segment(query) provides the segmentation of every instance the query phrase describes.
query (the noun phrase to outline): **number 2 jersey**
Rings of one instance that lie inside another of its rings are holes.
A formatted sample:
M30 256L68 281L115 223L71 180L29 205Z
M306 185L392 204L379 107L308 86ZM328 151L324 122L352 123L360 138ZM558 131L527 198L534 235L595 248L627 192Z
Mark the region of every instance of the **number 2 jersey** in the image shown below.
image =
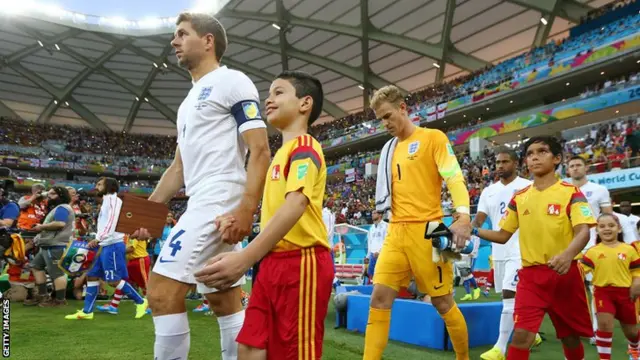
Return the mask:
M441 187L444 180L451 195L455 208L462 207L469 208L469 197L464 178L455 154L446 135L439 130L416 127L413 133L408 138L398 142L393 152L392 167L392 187L391 222L424 222L441 219L443 215L441 200Z
M485 189L482 193L480 197L477 211L487 214L491 222L492 230L497 231L501 230L499 224L507 209L507 207L514 194L530 185L531 181L518 176L510 183L505 185L500 181L496 182ZM502 261L512 259L520 259L519 233L517 230L505 245L492 243L492 257L493 261Z
M329 248L327 232L322 216L322 204L325 192L327 171L322 148L319 142L309 135L303 135L284 143L276 153L269 168L265 184L263 197L260 228L264 230L277 211L283 206L288 193L297 191L301 191L308 199L309 203L302 216L293 227L275 247L272 251L286 251L315 246L321 246Z

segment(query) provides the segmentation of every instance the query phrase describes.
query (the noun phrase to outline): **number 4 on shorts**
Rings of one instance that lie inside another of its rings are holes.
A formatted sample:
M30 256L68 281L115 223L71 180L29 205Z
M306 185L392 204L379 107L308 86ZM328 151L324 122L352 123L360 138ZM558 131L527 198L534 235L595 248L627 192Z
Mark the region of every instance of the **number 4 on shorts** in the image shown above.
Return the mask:
M181 241L176 240L186 232L184 230L180 230L172 237L168 246L172 249L170 257L175 257L178 251L182 249L181 245Z

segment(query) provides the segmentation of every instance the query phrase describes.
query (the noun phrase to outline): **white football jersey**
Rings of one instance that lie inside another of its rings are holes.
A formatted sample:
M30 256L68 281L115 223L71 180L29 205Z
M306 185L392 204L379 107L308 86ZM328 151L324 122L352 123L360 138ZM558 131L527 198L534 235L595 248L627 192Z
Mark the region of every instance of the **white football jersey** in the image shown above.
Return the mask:
M333 248L334 242L335 220L335 216L331 210L326 207L325 206L322 210L322 214L323 222L327 230L328 238L329 245Z
M588 182L580 187L580 191L585 195L594 215L596 219L600 216L602 207L606 207L611 206L611 201L609 192L607 188L601 185L592 182ZM595 245L596 237L596 230L594 226L590 230L590 240L585 249L587 249Z
M248 76L238 71L222 66L207 74L196 82L179 108L177 122L177 142L181 154L186 195L195 199L208 198L221 198L226 197L225 189L220 187L220 182L231 182L244 185L246 181L245 161L248 149L241 135L245 131L258 128L267 128L261 117L259 95L257 89Z
M372 224L369 230L367 238L368 254L376 253L380 252L387 234L389 224L385 221L381 221L377 224Z
M481 194L477 211L485 213L490 219L493 231L500 231L499 223L506 211L508 205L516 192L530 185L532 181L517 176L512 182L505 186L500 180L486 188ZM505 245L492 243L492 255L493 261L501 261L509 259L520 259L519 231L516 231Z
M613 212L617 216L622 227L623 239L625 243L630 244L636 241L640 240L638 234L636 225L638 221L636 216L632 214L633 215L627 216L621 213Z

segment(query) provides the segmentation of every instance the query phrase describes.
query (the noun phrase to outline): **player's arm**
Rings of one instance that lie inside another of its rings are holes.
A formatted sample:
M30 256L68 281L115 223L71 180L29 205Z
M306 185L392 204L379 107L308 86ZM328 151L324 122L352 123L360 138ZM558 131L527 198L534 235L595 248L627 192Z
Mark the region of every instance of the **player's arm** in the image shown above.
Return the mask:
M606 188L604 193L602 197L599 202L600 209L602 214L613 214L613 209L609 192Z
M18 201L18 205L22 211L23 208L24 209L28 208L33 202L35 200L42 197L42 195L38 194L30 196L25 196L21 197Z
M127 254L135 252L134 251L135 247L137 244L137 240L131 238L127 244L126 251Z
M149 197L148 200L160 203L168 203L179 190L184 186L183 165L179 147L176 147L174 158L170 166L166 169L153 192Z
M115 232L115 228L118 221L120 207L117 203L117 197L111 196L108 199L108 201L104 200L101 206L100 213L106 213L106 216L102 217L98 217L96 235L95 242L92 241L93 244L89 245L91 248L108 237Z
M633 278L633 279L630 291L630 297L634 300L640 296L640 256L634 247L633 251L629 251L630 260L629 269Z
M517 203L515 195L510 202L504 215L500 222L500 231L495 231L474 227L472 233L488 241L500 244L504 244L508 242L511 237L517 230L519 226L519 220L517 210Z
M14 203L8 203L5 207L2 220L1 218L0 221L0 227L11 227L18 217L19 216L20 210L18 206Z
M265 180L271 159L271 154L269 146L267 132L265 128L254 128L243 132L242 136L249 149L249 158L247 166L247 180L243 196L240 207L253 214L257 210L264 188Z
M470 214L470 202L469 195L462 171L459 165L458 161L447 137L442 131L435 131L433 139L434 151L434 158L440 175L444 180L448 190L451 195L455 210L455 222L449 227L454 236L454 240L458 248L461 248L465 246L466 241L470 239L472 228Z

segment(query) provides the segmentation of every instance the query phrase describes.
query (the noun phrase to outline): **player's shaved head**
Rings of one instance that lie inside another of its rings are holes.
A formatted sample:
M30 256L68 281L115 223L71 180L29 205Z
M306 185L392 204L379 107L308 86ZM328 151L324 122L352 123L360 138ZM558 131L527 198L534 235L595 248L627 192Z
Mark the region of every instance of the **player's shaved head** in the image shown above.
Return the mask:
M275 78L289 81L294 88L296 97L300 99L306 97L310 97L312 100L312 108L309 114L308 124L309 126L318 119L322 111L324 94L321 82L315 77L305 72L299 71L284 71Z
M176 26L183 22L189 22L199 37L203 37L210 34L214 37L214 50L217 61L220 62L226 50L228 43L226 32L221 23L212 15L202 13L184 12L179 14L176 21Z
M516 151L508 147L504 146L500 146L495 152L496 155L504 154L508 155L511 160L516 163L517 163L519 159L517 154Z

